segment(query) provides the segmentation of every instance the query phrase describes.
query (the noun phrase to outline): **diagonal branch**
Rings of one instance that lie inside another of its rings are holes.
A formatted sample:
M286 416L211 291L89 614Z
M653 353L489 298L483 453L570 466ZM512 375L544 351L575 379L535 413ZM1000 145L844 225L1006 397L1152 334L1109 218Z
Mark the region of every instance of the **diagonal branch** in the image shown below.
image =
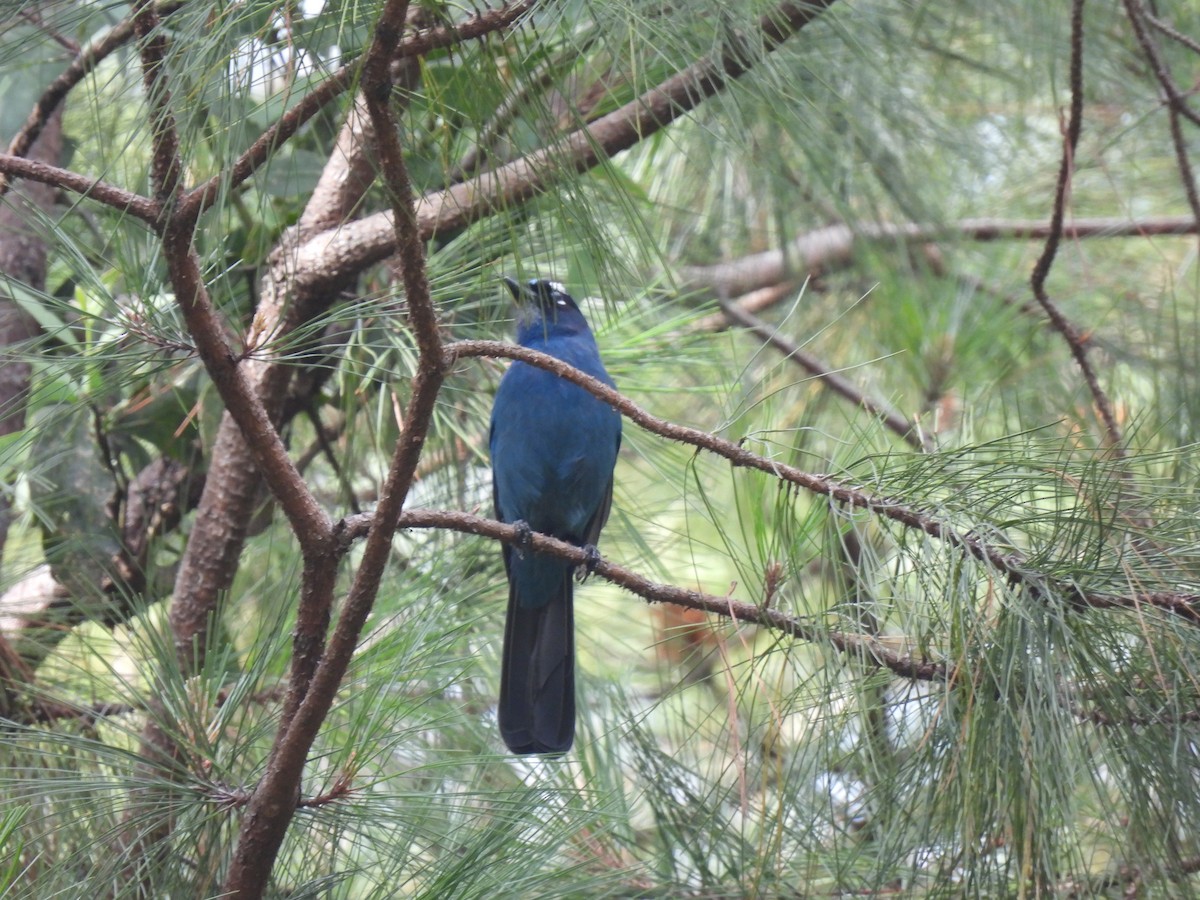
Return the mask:
M1136 38L1167 98L1169 125L1180 175L1188 202L1194 216L1200 220L1200 196L1189 159L1187 143L1182 131L1182 119L1186 118L1196 125L1200 125L1200 117L1189 106L1185 97L1176 84L1165 61L1162 57L1146 26L1148 22L1173 37L1172 32L1164 30L1164 25L1151 17L1141 0L1125 0L1125 8Z
M186 196L185 205L188 215L198 215L212 206L225 191L232 190L252 176L285 142L327 105L352 87L359 73L359 61L353 61L336 70L316 88L302 98L269 128L229 167L195 188ZM456 25L434 27L415 33L398 45L392 53L391 60L413 58L468 40L478 39L511 26L533 6L534 0L518 0L496 8L482 11Z
M904 440L917 452L928 452L933 450L932 441L913 422L909 422L901 413L882 400L869 397L849 380L768 324L734 302L722 302L721 306L724 316L778 351L818 379L832 391L878 419L888 428Z
M122 212L128 213L152 227L156 227L161 213L161 206L155 201L98 179L31 159L0 153L0 174L26 179L64 189L99 202Z
M262 473L289 519L306 555L323 555L331 534L329 520L295 468L263 404L252 389L226 337L225 328L208 295L192 239L193 220L172 213L174 199L179 189L182 170L178 134L170 105L170 95L164 70L165 40L158 31L159 21L152 5L142 2L135 5L135 26L141 42L144 77L151 107L153 143L152 174L157 198L164 212L162 240L169 276L179 305L200 356L226 407L244 433Z
M868 635L822 629L764 603L754 604L652 581L637 573L604 559L597 561L583 548L544 534L520 529L512 525L462 512L417 508L404 511L397 523L399 529L441 529L476 535L524 547L581 565L595 564L594 573L652 603L664 602L766 627L806 642L830 645L840 652L884 667L901 677L917 680L944 680L947 673L945 663L898 654L880 641ZM345 519L340 536L346 543L361 535L374 533L374 515L369 513Z
M1083 607L1138 609L1141 605L1155 607L1200 626L1200 596L1189 593L1139 592L1126 596L1086 591L1073 584L1059 583L1051 576L1029 568L1020 554L1005 552L971 532L964 533L950 523L929 512L915 508L899 500L877 495L841 482L831 476L811 473L747 450L743 445L702 430L673 423L652 415L614 389L555 358L527 348L494 341L464 340L448 344L445 351L450 361L475 357L516 359L551 372L586 389L650 433L702 449L728 460L735 466L757 470L849 508L861 509L946 543L987 566L1013 584L1021 584L1034 596L1044 597L1054 592L1070 603Z
M576 173L582 173L660 131L749 70L763 57L732 50L698 60L618 109L565 136L558 145L542 149L446 189L426 195L416 205L417 228L422 239L458 229L491 214L530 199ZM381 212L315 237L297 250L296 273L300 285L316 285L360 271L396 251L390 213ZM809 25L838 0L817 0L809 3L784 3L759 21L758 43L764 54L777 49L786 39ZM748 39L740 45L754 44Z

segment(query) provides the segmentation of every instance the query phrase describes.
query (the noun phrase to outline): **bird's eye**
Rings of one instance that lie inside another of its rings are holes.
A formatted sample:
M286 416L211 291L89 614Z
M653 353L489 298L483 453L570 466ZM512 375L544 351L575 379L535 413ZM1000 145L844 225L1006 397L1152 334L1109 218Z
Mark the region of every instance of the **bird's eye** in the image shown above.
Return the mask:
M555 300L557 306L561 307L565 307L567 305L565 300L560 297Z

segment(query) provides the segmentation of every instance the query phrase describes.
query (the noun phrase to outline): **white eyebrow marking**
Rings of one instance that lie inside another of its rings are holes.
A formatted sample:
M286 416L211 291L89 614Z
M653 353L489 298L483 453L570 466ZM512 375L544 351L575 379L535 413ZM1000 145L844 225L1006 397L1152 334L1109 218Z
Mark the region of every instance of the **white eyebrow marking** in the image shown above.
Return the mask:
M562 293L566 293L564 285L561 283L553 281L546 282L550 289L557 292Z

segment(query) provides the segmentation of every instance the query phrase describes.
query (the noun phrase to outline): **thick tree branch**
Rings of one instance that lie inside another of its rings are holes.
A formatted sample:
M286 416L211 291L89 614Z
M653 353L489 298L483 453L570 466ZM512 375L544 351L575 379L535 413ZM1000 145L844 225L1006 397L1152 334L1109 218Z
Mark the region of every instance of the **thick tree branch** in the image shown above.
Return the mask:
M379 18L371 46L363 62L362 91L373 123L377 155L391 201L409 321L417 341L419 359L403 426L376 515L381 527L368 538L360 565L332 636L308 685L293 684L289 692L303 698L291 719L281 724L265 773L249 800L223 894L241 899L261 897L293 813L304 765L310 748L334 700L376 596L391 549L392 534L412 483L447 365L427 279L423 243L417 231L411 184L390 103L392 83L388 64L401 37L408 9L408 0L389 0ZM307 673L293 669L293 677L304 678Z
M732 50L697 61L625 105L564 137L558 145L543 149L444 190L424 196L416 205L417 231L423 240L464 226L500 210L522 203L575 173L582 173L666 127L747 71L759 59ZM297 250L296 273L298 285L316 285L357 272L389 256L396 249L390 213L381 212L315 237ZM767 53L817 18L837 0L818 0L812 3L784 3L760 21L759 44Z

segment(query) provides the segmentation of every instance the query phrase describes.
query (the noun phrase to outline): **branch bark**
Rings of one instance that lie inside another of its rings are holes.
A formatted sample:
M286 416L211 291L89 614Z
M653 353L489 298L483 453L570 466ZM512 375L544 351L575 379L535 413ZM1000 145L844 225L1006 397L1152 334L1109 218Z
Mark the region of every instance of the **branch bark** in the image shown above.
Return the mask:
M419 461L447 365L427 278L423 242L418 234L411 185L391 105L392 82L388 62L401 36L408 10L408 0L389 0L380 16L362 71L362 92L373 126L377 154L391 202L410 327L416 336L419 358L401 434L375 516L382 527L368 537L363 556L338 622L310 680L307 672L294 668L290 696L302 697L293 715L281 722L265 773L252 794L245 813L223 893L234 898L259 898L265 892L273 865L295 811L300 782L309 749L334 700L375 599L391 548L391 537L409 491ZM302 604L319 603L320 599L302 596ZM306 580L322 576L305 570Z
M980 538L976 533L963 531L934 514L889 497L880 496L825 475L811 473L749 451L742 444L699 429L673 423L654 416L612 388L553 357L528 348L493 341L465 340L447 344L446 351L449 361L472 357L505 358L522 361L553 373L584 388L648 432L707 451L728 460L734 466L758 470L848 508L865 511L946 543L990 568L1009 583L1022 585L1032 597L1045 598L1052 596L1075 606L1102 609L1119 607L1134 610L1148 605L1200 626L1200 596L1190 592L1134 592L1127 596L1101 592L1088 592L1073 584L1059 583L1051 576L1030 568L1019 553L1008 553Z
M442 191L427 194L416 203L415 214L421 240L458 229L498 211L525 202L568 177L586 171L666 127L750 69L761 58L730 51L695 62L618 109L565 136L557 146L545 148ZM298 286L311 286L359 272L393 253L396 247L390 212L380 212L346 226L317 235L297 250L295 272ZM784 3L760 20L759 44L767 54L815 20L837 0L818 0L810 3Z
M832 269L843 267L851 261L859 241L888 241L915 243L954 239L980 241L1015 240L1045 240L1056 226L1051 221L975 218L942 225L914 223L884 223L854 228L840 224L814 229L791 240L781 249L766 251L711 265L682 267L679 271L681 292L703 297L733 297L770 287L786 281L818 276ZM1070 239L1192 235L1197 233L1197 221L1190 215L1139 220L1118 218L1077 218L1059 225L1062 237Z
M68 93L113 52L127 43L134 35L134 20L130 18L119 23L94 42L79 50L69 65L41 94L23 125L9 143L6 154L16 157L27 156L39 136L56 115L61 116L61 105ZM168 15L182 6L181 2L162 3L158 8L159 15ZM0 173L0 198L9 190L9 178Z

